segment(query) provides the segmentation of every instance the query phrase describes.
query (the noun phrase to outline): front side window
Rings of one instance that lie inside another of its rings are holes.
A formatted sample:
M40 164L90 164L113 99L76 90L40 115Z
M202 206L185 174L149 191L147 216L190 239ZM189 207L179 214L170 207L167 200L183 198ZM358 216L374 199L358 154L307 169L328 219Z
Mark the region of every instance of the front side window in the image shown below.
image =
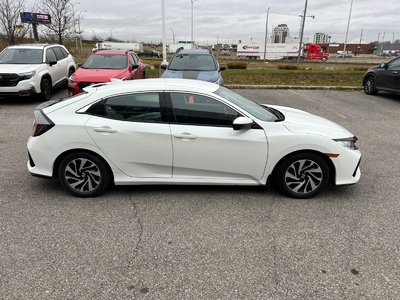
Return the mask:
M52 48L57 59L57 61L59 61L65 58L64 57L64 56L59 47L54 47Z
M82 66L82 68L89 69L123 69L127 68L127 58L125 55L109 54L94 54L96 55L91 55Z
M400 68L400 58L398 58L394 60L390 62L389 61L388 67L389 69Z
M221 87L214 93L236 105L242 109L246 111L258 119L263 121L272 122L277 121L277 117L269 111L264 107L226 88Z
M237 111L215 99L203 95L184 93L170 93L175 119L178 124L198 125L207 126L218 126L231 127L235 119L241 115Z
M217 66L214 59L211 55L207 54L176 54L173 58L168 66L168 69L173 70L184 70L188 71L192 70L201 71L213 71L217 70Z
M160 103L160 98L158 93L142 93L140 94L134 94L122 95L111 97L95 104L90 107L87 112L99 116L122 121L139 122L158 123L162 122Z
M43 61L43 50L39 49L5 49L0 55L0 64L41 64Z

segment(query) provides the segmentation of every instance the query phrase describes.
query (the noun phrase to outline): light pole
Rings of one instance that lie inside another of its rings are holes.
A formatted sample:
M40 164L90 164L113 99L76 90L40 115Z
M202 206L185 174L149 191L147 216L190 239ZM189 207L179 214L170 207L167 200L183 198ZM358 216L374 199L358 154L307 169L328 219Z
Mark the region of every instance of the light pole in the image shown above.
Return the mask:
M162 64L167 64L166 45L166 34L165 17L165 0L161 0L162 19L162 42L163 46L162 51L163 59Z
M194 49L194 2L198 0L191 0L191 35L192 49Z
M173 29L172 28L171 26L170 29L172 31L173 39L173 44L175 44L175 34Z
M297 59L297 63L299 63L300 60L300 56L302 51L303 37L304 31L305 21L307 10L308 0L305 1L305 6L302 18L302 22L300 38L299 47L298 55Z
M380 51L380 55L382 56L384 43L385 36L385 32L384 31L381 45L380 49L381 47Z
M80 47L79 51L81 55L82 53L82 40L81 31L80 22L81 14L88 11L84 10L82 11L78 14L78 29L79 35Z
M347 26L346 34L345 39L343 53L343 57L345 57L346 53L346 51L347 41L349 28L351 16L353 3L353 0L351 0L351 3L349 15Z
M265 33L264 50L264 63L266 60L266 53L267 47L265 46L267 46L268 30L268 24L269 14L271 7L268 7L267 10L266 22Z

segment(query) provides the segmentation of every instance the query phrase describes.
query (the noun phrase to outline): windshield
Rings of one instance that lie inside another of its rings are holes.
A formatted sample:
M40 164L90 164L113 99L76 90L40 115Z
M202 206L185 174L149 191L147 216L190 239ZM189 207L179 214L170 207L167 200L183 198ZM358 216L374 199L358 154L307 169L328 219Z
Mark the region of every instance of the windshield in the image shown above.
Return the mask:
M173 70L179 70L188 71L192 70L201 71L216 71L217 67L215 62L212 56L208 54L176 54L173 58L169 64L168 69Z
M127 68L127 58L125 55L111 54L99 54L95 55L91 55L82 66L82 68L89 69L123 69Z
M226 88L221 87L214 93L238 106L252 115L261 121L274 122L278 120L276 116L267 110L262 106Z
M5 49L0 55L0 64L41 64L43 61L43 50L41 49Z

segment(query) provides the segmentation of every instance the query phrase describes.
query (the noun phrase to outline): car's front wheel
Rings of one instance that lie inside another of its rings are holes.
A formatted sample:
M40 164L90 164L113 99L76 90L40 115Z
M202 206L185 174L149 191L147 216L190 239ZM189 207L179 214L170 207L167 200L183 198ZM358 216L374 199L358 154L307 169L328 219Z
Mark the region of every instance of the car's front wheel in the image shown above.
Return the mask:
M94 197L100 194L106 190L110 184L111 180L110 174L106 165L102 160L93 154L82 152L78 152L67 155L61 162L58 169L58 177L60 182L67 191L78 197Z
M50 100L51 96L51 91L52 87L51 82L48 78L43 78L40 85L41 91L41 98L45 101L46 101Z
M297 198L309 198L314 196L325 188L329 180L329 168L327 162L322 158L316 154L312 153L301 153L289 157L280 164L276 173L276 181L279 191L290 197Z
M366 78L364 84L364 89L365 93L369 95L373 95L377 93L376 85L375 80L376 79L372 76L370 76Z

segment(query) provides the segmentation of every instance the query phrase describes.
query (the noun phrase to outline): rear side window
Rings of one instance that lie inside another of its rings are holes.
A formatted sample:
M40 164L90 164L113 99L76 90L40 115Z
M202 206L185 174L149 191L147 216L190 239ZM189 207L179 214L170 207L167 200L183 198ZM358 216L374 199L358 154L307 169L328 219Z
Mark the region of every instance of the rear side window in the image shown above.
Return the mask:
M111 119L123 121L135 122L162 123L160 101L160 97L158 93L141 93L139 94L135 94L121 95L108 98L91 106L87 112L99 116L105 117Z
M64 48L60 47L60 49L64 57L64 58L68 57L69 54Z
M52 48L57 59L59 61L65 58L64 57L64 56L59 47L56 47Z
M46 52L46 63L49 63L53 61L57 61L57 59L52 49L50 48L51 49L47 49Z

